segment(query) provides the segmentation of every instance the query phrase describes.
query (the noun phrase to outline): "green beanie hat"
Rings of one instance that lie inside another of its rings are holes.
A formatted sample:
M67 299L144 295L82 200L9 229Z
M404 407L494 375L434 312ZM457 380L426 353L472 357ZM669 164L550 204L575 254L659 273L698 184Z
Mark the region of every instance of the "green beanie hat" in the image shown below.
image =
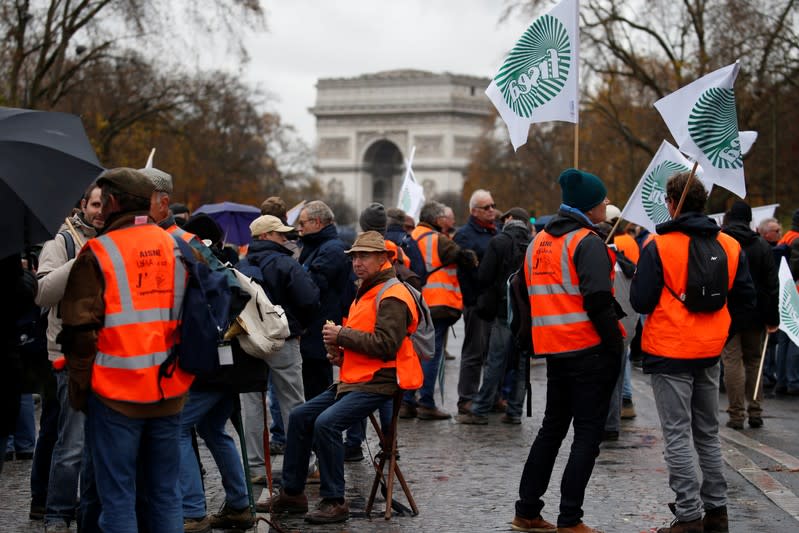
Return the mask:
M604 201L607 196L607 190L601 179L592 174L573 168L569 168L561 173L558 181L562 190L562 202L567 205L583 212L587 212Z

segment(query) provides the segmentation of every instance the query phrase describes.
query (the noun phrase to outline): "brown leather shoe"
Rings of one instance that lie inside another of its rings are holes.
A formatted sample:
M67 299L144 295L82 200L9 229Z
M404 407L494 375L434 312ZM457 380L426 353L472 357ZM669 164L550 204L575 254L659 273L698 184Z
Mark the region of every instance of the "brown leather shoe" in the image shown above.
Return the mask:
M410 404L402 401L398 414L399 418L404 419L409 419L417 417L417 410L416 406Z
M706 510L703 520L703 529L704 533L729 533L727 506L722 506L717 508Z
M339 503L326 499L320 501L315 510L310 512L305 515L305 520L310 523L319 524L345 522L349 517L349 506L346 500L342 503Z
M573 526L567 527L557 527L557 533L603 533L602 531L592 528L588 526L585 523L581 522Z
M308 512L308 501L306 495L302 493L298 495L288 495L282 489L279 494L263 502L257 502L255 506L256 511L262 513L266 513L270 512L270 502L271 504L271 512L276 513L280 513L299 514Z
M657 533L704 533L702 518L687 522L682 522L675 519L668 528L658 528Z
M443 420L450 419L451 415L435 407L430 408L430 407L417 406L417 418L421 420Z
M554 533L557 529L555 525L550 523L543 519L541 515L534 519L528 519L516 515L511 524L512 530L530 533Z

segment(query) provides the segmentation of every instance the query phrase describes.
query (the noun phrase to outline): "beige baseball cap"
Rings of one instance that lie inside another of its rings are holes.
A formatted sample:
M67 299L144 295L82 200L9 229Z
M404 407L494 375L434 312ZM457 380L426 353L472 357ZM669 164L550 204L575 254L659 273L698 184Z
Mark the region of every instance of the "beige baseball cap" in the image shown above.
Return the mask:
M254 220L249 226L252 236L256 236L271 232L287 233L294 231L293 227L284 225L280 219L271 215L262 215Z

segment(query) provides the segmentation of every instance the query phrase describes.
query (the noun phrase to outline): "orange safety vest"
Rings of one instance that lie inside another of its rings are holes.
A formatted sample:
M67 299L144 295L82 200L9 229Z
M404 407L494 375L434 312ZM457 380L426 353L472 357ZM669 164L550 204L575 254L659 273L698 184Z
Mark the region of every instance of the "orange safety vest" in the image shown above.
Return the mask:
M799 238L799 232L792 230L787 231L777 243L779 245L785 244L789 246L792 244L795 239Z
M422 287L422 296L429 307L443 306L463 310L463 300L457 275L457 269L455 265L443 266L438 254L438 249L440 233L425 227L417 226L410 235L417 241L426 269L429 274L426 284Z
M623 252L626 258L636 264L638 263L640 256L640 251L637 243L633 237L627 234L621 234L614 237L614 243L619 251Z
M580 228L557 238L544 230L538 233L528 248L525 260L525 277L531 309L532 336L535 355L551 355L581 351L601 345L601 339L584 309L583 300L579 287L579 281L573 259L574 253L581 240L593 232L586 228ZM611 265L616 262L612 251L608 249ZM611 287L615 276L615 268L610 269Z
M665 287L668 286L678 294L684 293L687 282L687 271L690 237L680 231L654 237L662 265L664 286L658 304L645 321L642 336L642 350L653 355L676 359L695 359L719 356L727 339L731 318L726 305L720 310L709 313L692 313ZM741 247L735 239L719 231L717 238L727 256L729 288L731 289L736 275Z
M402 301L411 312L412 320L407 329L408 335L404 338L396 355L396 360L385 361L344 347L344 355L340 375L341 381L345 383L365 383L372 379L376 371L382 368L396 368L398 386L402 389L413 390L420 388L424 379L419 359L413 348L410 336L417 328L419 317L415 302L412 295L399 280L393 278L372 288L352 302L346 324L349 328L370 333L374 333L379 303L384 297L393 297Z
M112 231L89 241L86 245L95 255L105 282L103 296L105 308L104 325L98 332L97 351L92 372L92 389L100 396L113 400L147 404L182 396L188 391L194 377L175 366L170 377L160 375L160 367L167 359L179 335L179 316L187 280L187 273L181 261L177 243L157 225L147 224Z
M193 234L184 230L175 224L174 224L165 230L172 235L181 239L186 243L190 243L197 236Z
M403 253L401 248L394 242L389 239L385 240L385 245L386 249L393 252L393 257L392 261L400 261L406 268L410 268L410 259Z

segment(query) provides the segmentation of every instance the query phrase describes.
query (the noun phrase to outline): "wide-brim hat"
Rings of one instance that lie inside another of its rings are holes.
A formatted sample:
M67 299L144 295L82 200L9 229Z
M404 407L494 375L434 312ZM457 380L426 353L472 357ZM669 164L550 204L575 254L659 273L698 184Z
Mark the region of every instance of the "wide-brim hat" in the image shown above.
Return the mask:
M358 235L351 248L344 253L350 254L356 252L363 252L376 253L383 252L393 256L393 251L387 249L385 243L384 237L377 231L365 231Z

